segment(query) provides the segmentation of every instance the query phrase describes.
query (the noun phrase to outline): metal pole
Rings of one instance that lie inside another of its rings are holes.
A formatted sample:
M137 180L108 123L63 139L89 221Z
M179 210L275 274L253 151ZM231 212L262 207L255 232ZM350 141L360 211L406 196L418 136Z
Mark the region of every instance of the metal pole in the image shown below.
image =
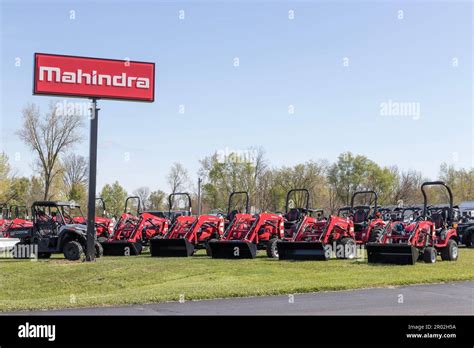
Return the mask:
M88 192L87 237L87 242L86 261L95 261L95 212L96 178L97 154L97 145L98 123L98 111L100 110L97 106L97 99L93 97L91 105L90 141L89 158L89 177Z
M202 180L199 176L198 181L198 215L201 215L201 184Z

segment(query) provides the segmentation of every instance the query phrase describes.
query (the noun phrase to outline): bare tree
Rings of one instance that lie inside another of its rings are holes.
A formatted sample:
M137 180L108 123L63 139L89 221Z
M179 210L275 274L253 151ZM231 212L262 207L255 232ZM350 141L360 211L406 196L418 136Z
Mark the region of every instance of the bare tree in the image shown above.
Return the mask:
M167 177L167 181L169 185L171 193L175 193L177 192L184 191L189 185L190 180L187 171L181 163L175 163L173 164Z
M20 139L32 149L38 156L38 165L44 180L44 200L50 199L50 188L53 181L60 171L61 167L57 165L60 155L76 144L81 141L79 130L82 125L82 120L81 116L68 114L64 115L59 115L53 102L50 105L50 111L43 116L41 116L39 108L34 104L29 104L22 110L23 118L23 124L21 129L17 133Z
M145 210L148 208L150 196L150 190L148 187L144 186L142 187L140 187L134 191L133 190L133 194L139 197L140 197L140 201L141 201L143 205L143 209Z
M86 185L87 181L87 172L88 166L86 158L82 156L74 154L70 154L64 158L62 162L63 168L63 180L65 185L68 190L71 190L74 185Z

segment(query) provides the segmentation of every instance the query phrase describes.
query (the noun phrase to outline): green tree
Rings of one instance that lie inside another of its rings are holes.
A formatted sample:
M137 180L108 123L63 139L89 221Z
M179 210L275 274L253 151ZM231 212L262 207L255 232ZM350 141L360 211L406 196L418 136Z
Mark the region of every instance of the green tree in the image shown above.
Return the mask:
M453 165L449 165L443 162L440 167L440 179L446 182L451 188L454 196L455 204L458 204L463 201L474 200L474 168L466 169L462 168L457 170Z
M148 199L149 209L152 210L167 210L168 208L168 204L166 200L167 196L166 193L160 190L156 190L151 192Z
M224 155L217 152L210 156L206 157L200 161L201 167L198 174L203 180L203 211L208 211L212 209L226 210L229 196L232 191L247 191L250 196L251 205L257 208L263 206L262 199L265 199L265 194L261 189L260 182L266 171L266 163L263 150L260 148L250 148L242 153L236 153L232 152ZM237 205L242 205L240 201Z
M0 202L4 202L4 201L8 200L9 189L11 178L10 179L11 172L11 168L9 164L9 160L7 154L3 152L0 152Z
M8 203L11 205L25 205L30 206L32 202L31 203L29 195L30 185L30 180L24 176L20 178L13 178L10 183L8 196L9 198Z
M341 205L349 205L353 193L360 190L375 190L379 195L379 202L382 204L391 204L392 189L396 181L396 175L388 168L382 168L374 162L362 155L354 155L349 152L339 154L338 161L329 168L328 175L328 181L334 191L336 201ZM367 202L365 204L372 204L373 202Z
M126 190L120 185L118 181L115 181L112 185L108 184L104 185L100 195L105 201L108 212L117 217L119 217L123 213L124 209L124 202L128 195Z

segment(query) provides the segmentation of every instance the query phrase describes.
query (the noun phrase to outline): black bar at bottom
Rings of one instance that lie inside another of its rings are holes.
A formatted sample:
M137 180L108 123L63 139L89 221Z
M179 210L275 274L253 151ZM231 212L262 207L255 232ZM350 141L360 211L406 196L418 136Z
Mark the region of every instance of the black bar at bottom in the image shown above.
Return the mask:
M144 345L149 342L176 342L193 345L197 343L209 345L236 344L245 346L250 341L254 344L278 344L289 342L293 346L300 344L310 344L326 342L337 345L372 344L380 346L407 344L413 345L471 346L474 341L472 333L472 316L409 316L326 316L322 317L310 316L241 316L237 317L225 316L188 317L182 316L109 316L104 317L94 316L16 316L2 315L0 319L1 336L0 344L2 348L12 345L60 344L64 345L73 344L77 345L92 343L88 330L95 331L93 343L97 345L128 344L135 346ZM55 335L53 342L46 338L18 337L23 325L55 325ZM206 328L201 333L185 334L186 328L199 329L203 324Z

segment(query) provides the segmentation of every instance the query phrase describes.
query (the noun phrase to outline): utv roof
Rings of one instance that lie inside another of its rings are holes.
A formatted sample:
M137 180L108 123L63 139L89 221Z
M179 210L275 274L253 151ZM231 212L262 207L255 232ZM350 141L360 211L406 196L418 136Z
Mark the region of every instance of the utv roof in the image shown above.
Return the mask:
M72 202L62 201L37 201L33 203L33 206L46 206L50 207L59 206L66 206L74 208L78 208L81 206L77 204Z

